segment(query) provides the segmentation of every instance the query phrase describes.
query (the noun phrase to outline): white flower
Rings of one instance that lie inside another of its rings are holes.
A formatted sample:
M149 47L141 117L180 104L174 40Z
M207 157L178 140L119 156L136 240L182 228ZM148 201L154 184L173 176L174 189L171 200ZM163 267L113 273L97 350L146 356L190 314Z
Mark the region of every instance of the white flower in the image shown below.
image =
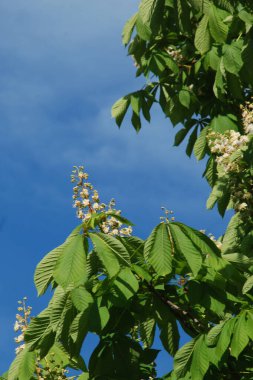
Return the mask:
M112 235L119 235L119 230L118 229L114 229L111 231Z
M109 227L105 226L102 226L102 229L105 234L107 234L109 231Z
M91 213L88 213L84 215L84 220L89 220L91 217Z
M24 336L25 335L21 334L19 336L15 338L15 342L18 343L22 342L24 340Z
M15 321L14 327L14 331L17 332L20 328L21 327L19 323L17 322L19 321Z
M244 211L248 206L247 203L244 202L242 203L238 206L238 210L240 211Z
M93 204L93 209L95 210L99 210L100 208L100 206L97 202Z
M84 217L84 214L81 210L77 212L77 216L80 220L81 219Z
M88 189L85 188L84 187L80 193L80 196L83 198L88 198L89 197L89 193Z
M85 207L89 206L90 202L89 199L84 199L82 202L83 206Z
M15 350L16 355L20 353L25 347L25 344L21 344L23 345L18 346Z
M80 207L81 205L81 201L77 200L74 202L74 203L73 207L76 208L76 207Z
M246 133L251 134L253 134L253 124L251 123L249 124L245 127L245 129Z

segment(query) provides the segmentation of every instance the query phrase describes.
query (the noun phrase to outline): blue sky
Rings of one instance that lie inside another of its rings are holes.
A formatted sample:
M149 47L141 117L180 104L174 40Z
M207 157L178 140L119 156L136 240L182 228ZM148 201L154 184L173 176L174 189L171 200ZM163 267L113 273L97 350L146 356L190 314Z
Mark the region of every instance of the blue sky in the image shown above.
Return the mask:
M1 175L0 198L1 203L0 224L2 275L0 289L2 304L0 319L0 372L5 370L14 356L13 329L18 299L27 296L36 314L46 305L47 297L37 299L33 281L34 268L43 255L61 243L77 222L72 205L72 188L69 178L72 166L84 164L101 196L105 202L114 197L123 214L136 224L135 233L144 238L159 221L161 205L173 210L177 219L196 228L206 229L218 236L223 232L225 224L217 213L205 210L205 203L209 190L207 185L201 178L203 164L185 156L183 148L172 148L174 132L169 121L165 119L159 110L154 110L151 125L146 125L138 136L128 122L119 131L110 115L111 105L121 96L136 89L143 83L142 79L135 79L135 67L121 44L121 31L124 23L137 9L138 1L109 0L105 1L63 0L3 0L0 5L0 159ZM161 370L167 367L167 357L163 355L159 363Z

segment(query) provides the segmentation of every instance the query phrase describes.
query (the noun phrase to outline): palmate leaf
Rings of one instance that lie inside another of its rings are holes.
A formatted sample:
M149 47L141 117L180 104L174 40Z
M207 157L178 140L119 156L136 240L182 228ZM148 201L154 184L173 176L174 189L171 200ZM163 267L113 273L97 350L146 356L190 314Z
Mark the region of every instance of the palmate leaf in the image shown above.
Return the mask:
M34 276L34 280L38 295L44 294L50 284L53 280L53 273L57 262L59 258L64 251L71 242L79 233L82 227L82 225L77 226L68 237L64 243L47 254L40 262L37 266L35 272Z
M87 239L80 235L76 235L65 248L58 260L55 268L53 274L55 281L65 289L70 285L77 286L85 283L87 276L86 260L87 252Z
M164 276L170 274L172 270L172 253L173 255L172 241L169 235L167 224L161 222L152 232L146 241L144 248L144 256L146 260L150 263L158 275Z
M35 352L31 351L29 351L29 347L27 347L21 351L16 357L12 363L8 372L8 380L31 380L35 371L36 360L36 356Z
M124 246L120 241L113 237L102 233L90 233L90 237L97 253L100 259L103 263L110 277L115 276L119 271L121 267L130 266L130 259L129 254Z

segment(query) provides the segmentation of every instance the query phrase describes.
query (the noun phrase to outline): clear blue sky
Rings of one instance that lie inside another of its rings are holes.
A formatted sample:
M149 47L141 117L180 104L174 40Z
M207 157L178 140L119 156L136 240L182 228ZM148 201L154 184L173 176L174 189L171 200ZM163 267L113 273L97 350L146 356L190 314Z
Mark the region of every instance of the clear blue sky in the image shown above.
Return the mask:
M217 213L204 210L209 188L201 178L203 164L187 158L182 149L173 148L173 132L170 122L163 117L158 109L154 112L151 125L146 125L138 136L129 124L118 130L110 116L110 107L117 98L140 87L143 79L135 79L135 67L121 44L121 31L124 23L137 9L138 1L108 0L39 0L3 0L0 5L0 152L1 156L0 217L1 264L2 270L1 286L0 343L0 372L5 370L14 356L13 329L18 299L27 296L36 314L47 304L47 297L37 299L33 281L33 273L37 262L49 251L61 243L77 222L72 207L72 187L69 180L72 165L80 165L84 163L104 201L114 197L125 215L136 224L135 233L144 238L159 221L161 205L174 210L177 219L199 229L204 229L218 236L222 233L225 225ZM165 353L160 359L159 366L166 371L168 361Z

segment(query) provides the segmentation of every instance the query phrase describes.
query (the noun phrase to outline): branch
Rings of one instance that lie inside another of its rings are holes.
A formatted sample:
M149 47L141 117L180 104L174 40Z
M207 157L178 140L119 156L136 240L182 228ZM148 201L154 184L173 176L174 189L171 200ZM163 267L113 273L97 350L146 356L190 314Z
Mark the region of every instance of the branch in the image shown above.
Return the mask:
M202 322L195 317L191 312L182 309L177 305L175 304L162 294L154 288L152 284L147 282L147 286L150 291L164 304L170 308L170 311L172 311L174 315L178 318L181 324L184 329L188 330L190 329L194 335L198 335L199 333L203 333L207 331L206 327L204 326ZM192 321L192 323L188 322Z

